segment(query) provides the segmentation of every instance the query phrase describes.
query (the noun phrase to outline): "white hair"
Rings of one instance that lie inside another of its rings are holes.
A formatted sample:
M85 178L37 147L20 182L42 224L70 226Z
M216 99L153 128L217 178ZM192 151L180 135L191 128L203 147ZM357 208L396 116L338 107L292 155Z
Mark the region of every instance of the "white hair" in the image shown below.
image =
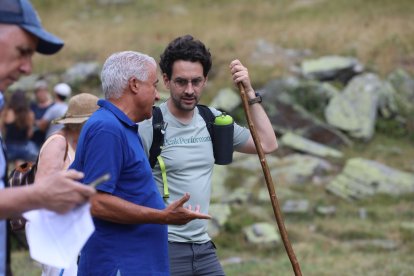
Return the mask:
M101 74L102 88L105 98L106 99L112 98L117 99L121 97L131 77L135 77L142 82L148 80L150 65L157 66L155 59L145 54L133 51L124 51L115 53L108 57L103 66Z

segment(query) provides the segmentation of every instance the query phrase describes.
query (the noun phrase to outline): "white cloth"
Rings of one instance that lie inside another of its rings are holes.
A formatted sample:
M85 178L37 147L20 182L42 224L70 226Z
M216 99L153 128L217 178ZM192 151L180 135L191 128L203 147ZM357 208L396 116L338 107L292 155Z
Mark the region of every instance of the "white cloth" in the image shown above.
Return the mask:
M69 269L77 258L80 251L95 229L90 212L90 204L87 203L65 214L58 214L54 212L46 210L35 210L24 213L24 216L30 223L26 230L26 235L30 251L31 257L38 262L58 268Z

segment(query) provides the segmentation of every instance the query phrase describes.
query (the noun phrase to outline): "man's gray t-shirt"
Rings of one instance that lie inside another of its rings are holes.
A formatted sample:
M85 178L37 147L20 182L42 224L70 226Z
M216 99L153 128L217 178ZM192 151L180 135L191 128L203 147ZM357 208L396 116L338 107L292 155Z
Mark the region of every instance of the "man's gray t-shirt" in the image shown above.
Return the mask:
M199 113L196 107L193 118L190 123L184 124L177 120L169 111L165 102L160 105L164 120L168 124L164 136L164 146L161 153L166 168L169 193L169 198L165 199L167 205L176 200L180 199L186 192L190 193L190 200L186 203L194 207L200 204L200 213L208 213L211 193L211 182L214 163L213 148L210 136L204 120ZM211 240L207 233L207 220L194 220L184 225L180 226L174 225L168 225L169 241L178 242L204 243ZM153 139L152 118L139 123L139 131L147 156ZM234 132L233 143L235 150L239 146L243 145L249 138L249 130L234 123ZM163 196L164 186L158 161L153 170L153 174L160 192ZM222 113L218 110L211 108L211 109L216 116Z

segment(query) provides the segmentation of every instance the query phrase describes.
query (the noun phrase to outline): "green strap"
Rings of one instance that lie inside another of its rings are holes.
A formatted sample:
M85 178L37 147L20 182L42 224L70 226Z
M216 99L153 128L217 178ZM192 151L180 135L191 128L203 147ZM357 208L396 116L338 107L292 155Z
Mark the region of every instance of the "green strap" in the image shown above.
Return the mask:
M163 184L164 191L163 198L169 198L169 192L168 187L167 176L166 171L165 164L160 154L158 157L157 155L157 160L158 160L162 176Z

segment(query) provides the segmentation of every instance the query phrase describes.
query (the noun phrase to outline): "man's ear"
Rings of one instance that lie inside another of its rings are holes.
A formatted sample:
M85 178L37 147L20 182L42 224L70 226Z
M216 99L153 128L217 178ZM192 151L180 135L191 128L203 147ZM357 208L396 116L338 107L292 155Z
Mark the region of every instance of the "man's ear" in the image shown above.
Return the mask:
M136 93L138 92L139 88L139 86L140 84L138 79L134 77L131 77L128 81L128 86L131 91L131 92Z
M166 73L163 73L162 77L163 79L164 84L169 91L171 83L171 82Z

